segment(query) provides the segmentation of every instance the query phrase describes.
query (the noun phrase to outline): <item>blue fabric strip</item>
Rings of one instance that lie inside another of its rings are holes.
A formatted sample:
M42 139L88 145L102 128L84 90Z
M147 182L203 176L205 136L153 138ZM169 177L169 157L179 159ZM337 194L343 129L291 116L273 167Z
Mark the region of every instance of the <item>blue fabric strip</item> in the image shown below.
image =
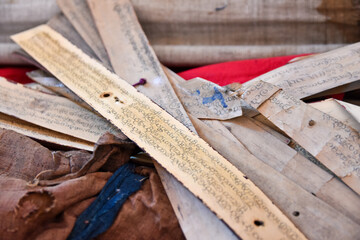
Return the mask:
M106 231L113 223L119 211L123 204L131 194L139 190L145 177L134 173L133 171L135 166L131 163L127 163L120 167L112 176L108 181L96 199L78 218L71 233L68 237L68 240L74 240L91 239Z

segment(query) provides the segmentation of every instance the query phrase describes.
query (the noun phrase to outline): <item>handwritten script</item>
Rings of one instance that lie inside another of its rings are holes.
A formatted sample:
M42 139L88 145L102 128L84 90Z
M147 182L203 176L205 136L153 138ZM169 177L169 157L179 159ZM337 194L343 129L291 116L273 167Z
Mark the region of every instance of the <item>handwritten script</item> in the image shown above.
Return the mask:
M0 128L11 130L30 137L48 142L55 143L63 146L67 146L72 148L85 149L83 150L93 151L94 143L86 141L73 137L53 131L49 129L43 128L34 124L29 123L7 115L0 113Z
M360 43L351 45L328 52L310 57L300 61L289 64L269 72L254 79L244 84L245 86L249 86L259 81L264 81L272 84L285 90L294 97L300 99L333 88L349 83L360 80Z
M49 129L70 135L91 142L96 142L101 135L108 131L115 134L119 133L119 130L114 126L104 119L93 113L79 106L73 102L65 98L38 92L24 87L18 84L9 83L6 79L0 79L0 112L4 113Z
M234 230L240 237L248 239L264 239L271 235L277 239L305 239L303 235L263 193L235 167L215 151L205 142L166 112L143 95L126 82L110 72L98 63L83 53L60 35L46 26L40 26L31 30L12 36L15 41L60 80L106 118L119 128L181 182Z
M254 96L261 96L261 92L270 92L271 89L278 89L277 87L269 83L261 81L249 89L250 94L244 94L243 99L257 109L262 114L278 127L285 132L338 176L350 187L356 192L360 194L360 139L359 132L333 117L310 106L283 90L277 91L273 91L273 95L264 96L259 105L257 100L253 101L253 98L258 99Z
M181 101L188 112L197 118L214 119L224 120L234 118L242 115L242 107L241 100L235 93L229 89L208 81L200 78L196 78L191 80L184 82L178 84L178 94Z

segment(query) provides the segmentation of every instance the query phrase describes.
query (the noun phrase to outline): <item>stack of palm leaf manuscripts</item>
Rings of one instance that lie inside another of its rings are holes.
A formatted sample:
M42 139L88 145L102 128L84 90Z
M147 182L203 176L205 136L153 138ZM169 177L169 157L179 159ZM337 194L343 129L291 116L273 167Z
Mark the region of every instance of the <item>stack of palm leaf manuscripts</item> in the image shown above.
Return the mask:
M360 237L360 106L332 99L308 104L302 100L360 89L360 43L300 59L256 78L242 85L236 84L220 86L200 78L186 81L160 63L137 18L132 5L128 0L79 1L58 0L62 12L47 23L12 36L13 40L24 50L23 56L43 69L28 73L29 77L46 89L38 91L0 79L0 127L13 130L42 141L92 151L94 143L107 131L115 135L126 135L152 159L186 239L355 239ZM57 183L57 178L49 180L53 184Z

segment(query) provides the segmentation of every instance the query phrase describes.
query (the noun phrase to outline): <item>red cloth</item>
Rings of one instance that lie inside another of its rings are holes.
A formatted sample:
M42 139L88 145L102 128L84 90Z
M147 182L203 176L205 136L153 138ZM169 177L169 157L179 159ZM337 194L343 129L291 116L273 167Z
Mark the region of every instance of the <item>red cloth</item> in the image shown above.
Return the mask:
M301 55L296 55L276 57L259 59L247 60L235 61L209 65L192 69L183 72L177 73L182 77L187 80L197 77L200 77L213 82L221 86L236 82L243 83L254 78L272 70L282 66L288 63L293 58L306 55L305 53Z
M286 64L291 60L297 57L303 56L309 54L303 54L299 55L294 55L277 57L258 59L227 62L216 64L209 65L192 69L178 73L182 77L187 80L197 77L200 77L213 82L221 86L227 85L235 82L242 83L246 82L256 77L282 66ZM332 95L331 97L342 101L344 97L344 93Z
M209 65L192 69L178 73L182 77L187 80L197 77L201 77L205 79L213 82L221 86L236 82L243 83L263 74L286 64L292 59L296 57L307 55L308 54L303 54L299 55L294 55L277 57L258 59L246 60L227 62ZM4 68L0 68L0 76L24 84L32 81L26 76L26 72L37 69L33 67L19 67L13 68L8 67ZM345 94L338 94L331 97L342 100Z
M197 77L201 77L222 86L225 85L236 82L243 83L249 80L274 69L282 66L288 63L292 59L296 57L306 55L305 53L301 55L296 55L276 57L268 58L247 60L227 62L209 65L192 69L179 73L180 76L187 80ZM33 67L20 67L12 68L8 67L6 68L0 68L0 75L11 80L21 83L27 83L32 81L24 74L27 72L36 69Z
M24 84L32 82L32 80L26 76L26 72L28 72L36 69L38 68L32 67L3 67L5 68L0 68L0 76L16 82Z

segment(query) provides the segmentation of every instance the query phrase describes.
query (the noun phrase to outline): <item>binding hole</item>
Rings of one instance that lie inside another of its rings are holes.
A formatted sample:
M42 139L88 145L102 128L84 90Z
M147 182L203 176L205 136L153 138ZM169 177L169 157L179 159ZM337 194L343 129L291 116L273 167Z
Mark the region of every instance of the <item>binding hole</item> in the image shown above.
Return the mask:
M315 121L314 120L310 120L308 124L310 126L314 126L315 125Z
M293 216L297 217L298 215L299 217L300 213L301 212L295 211L291 214L293 214Z
M264 222L260 220L254 220L254 224L257 226L264 226Z
M111 96L113 94L110 92L105 92L101 94L100 97L101 98L107 98Z

